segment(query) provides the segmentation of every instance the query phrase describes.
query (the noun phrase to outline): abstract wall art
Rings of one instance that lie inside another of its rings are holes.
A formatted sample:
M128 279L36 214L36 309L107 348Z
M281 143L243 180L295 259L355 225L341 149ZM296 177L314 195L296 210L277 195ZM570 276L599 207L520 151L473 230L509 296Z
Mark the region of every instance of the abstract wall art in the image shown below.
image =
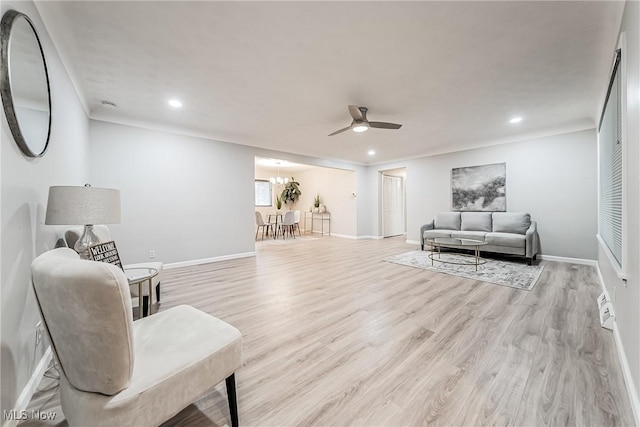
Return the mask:
M452 211L506 211L506 163L498 163L471 167L453 168L452 171L451 183L452 189Z

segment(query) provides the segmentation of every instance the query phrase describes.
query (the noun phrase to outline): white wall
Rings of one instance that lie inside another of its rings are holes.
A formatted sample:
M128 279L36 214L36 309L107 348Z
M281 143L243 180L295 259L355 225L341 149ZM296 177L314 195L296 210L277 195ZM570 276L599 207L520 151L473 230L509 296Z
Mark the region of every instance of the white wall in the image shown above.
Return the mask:
M356 235L359 237L371 237L374 228L373 224L376 217L372 213L372 206L375 206L376 199L372 194L369 180L372 169L369 167L328 159L323 159L302 155L258 148L253 147L255 156L267 158L275 158L301 164L309 165L324 168L338 169L346 171L353 171L355 179L355 190L357 195L355 199L356 209ZM347 188L349 195L353 190ZM305 195L305 190L302 190Z
M301 172L297 172L294 176L301 184L302 195L297 206L302 212L304 222L305 211L309 211L309 208L313 206L316 194L320 195L321 202L331 214L331 233L344 236L357 237L357 214L356 210L357 202L352 193L357 191L355 171L327 168L313 168ZM320 231L320 222L316 218L314 231ZM310 230L310 222L304 226ZM324 229L327 233L327 223Z
M637 417L640 409L637 397L640 392L640 238L640 86L640 7L637 1L628 1L625 7L620 33L625 33L626 47L623 52L622 72L626 77L626 115L623 120L627 131L624 140L626 147L626 161L624 165L625 183L624 195L626 206L624 214L626 218L623 242L623 250L625 254L627 282L626 286L613 267L603 248L598 244L598 262L605 285L613 301L617 327L625 356L628 363L628 373L633 384L627 384L635 391L635 408Z
M356 205L356 198L351 195L356 191L356 171L324 167L312 166L304 170L295 172L281 171L279 176L293 178L300 183L301 196L294 209L301 209L301 219L300 226L302 231L306 228L311 230L311 223L305 224L305 214L313 204L315 196L319 193L321 197L321 203L325 205L331 214L331 233L345 236L356 237L357 233L356 222L357 218ZM276 175L273 171L256 166L255 171L255 179L267 179ZM275 200L272 207L255 207L255 210L261 212L266 222L268 213L273 213L276 209ZM281 193L285 185L274 185L273 190L273 199ZM314 230L319 232L321 228L320 221L316 218ZM282 211L288 210L287 206L283 204ZM328 232L328 226L325 221L325 233Z
M1 248L1 407L3 411L15 408L17 399L30 378L37 363L42 356L43 345L35 352L35 327L40 318L31 287L30 264L37 255L54 247L56 241L62 234L64 228L43 225L49 185L82 185L87 178L88 120L75 91L33 3L29 1L3 1L0 8L3 15L9 9L18 10L28 15L35 24L43 46L48 67L51 89L53 118L49 149L43 158L35 159L26 158L18 149L8 127L3 110L2 119L0 158L2 243Z
M149 259L149 250L156 250L156 260L171 263L250 253L254 251L254 154L249 147L92 120L90 124L90 175L92 185L119 189L121 193L122 223L110 226L113 238L117 241L121 259L126 263L141 262Z
M549 137L421 158L387 165L380 165L375 168L375 176L370 175L371 186L378 182L378 171L407 166L407 240L419 241L419 227L434 218L436 212L451 211L451 196L450 181L452 168L506 162L507 166L507 210L513 212L529 212L538 225L542 254L592 260L596 258L595 240L597 216L596 171L596 138L594 129Z

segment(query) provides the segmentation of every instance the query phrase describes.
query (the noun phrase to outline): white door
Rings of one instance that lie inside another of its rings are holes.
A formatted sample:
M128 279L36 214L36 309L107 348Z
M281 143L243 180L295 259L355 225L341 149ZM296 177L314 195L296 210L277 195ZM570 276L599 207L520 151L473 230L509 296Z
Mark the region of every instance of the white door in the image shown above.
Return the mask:
M383 211L383 236L388 237L400 235L405 232L404 221L404 178L395 176L383 175L382 177L383 189L382 199Z

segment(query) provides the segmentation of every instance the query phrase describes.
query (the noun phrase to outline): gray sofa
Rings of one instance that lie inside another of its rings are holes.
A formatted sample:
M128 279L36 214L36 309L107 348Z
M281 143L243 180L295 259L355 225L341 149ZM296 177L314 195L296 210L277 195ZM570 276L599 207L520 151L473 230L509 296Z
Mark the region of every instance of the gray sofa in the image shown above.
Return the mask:
M487 245L481 246L481 252L489 252L524 256L530 265L535 258L539 250L539 240L536 222L531 220L529 213L496 212L443 212L437 214L433 221L422 226L420 232L421 247L423 251L426 238L442 237L463 238L487 241Z

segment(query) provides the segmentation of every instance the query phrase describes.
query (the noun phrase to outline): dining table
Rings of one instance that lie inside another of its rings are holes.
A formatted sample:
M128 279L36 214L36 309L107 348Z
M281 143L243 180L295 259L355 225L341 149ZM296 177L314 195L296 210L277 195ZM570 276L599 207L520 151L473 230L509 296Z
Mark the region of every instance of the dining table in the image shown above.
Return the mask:
M276 212L268 214L268 223L274 226L275 230L273 234L274 240L277 236L278 223L282 223L283 219L283 213L280 211L276 211ZM276 222L272 222L272 217L274 217Z

